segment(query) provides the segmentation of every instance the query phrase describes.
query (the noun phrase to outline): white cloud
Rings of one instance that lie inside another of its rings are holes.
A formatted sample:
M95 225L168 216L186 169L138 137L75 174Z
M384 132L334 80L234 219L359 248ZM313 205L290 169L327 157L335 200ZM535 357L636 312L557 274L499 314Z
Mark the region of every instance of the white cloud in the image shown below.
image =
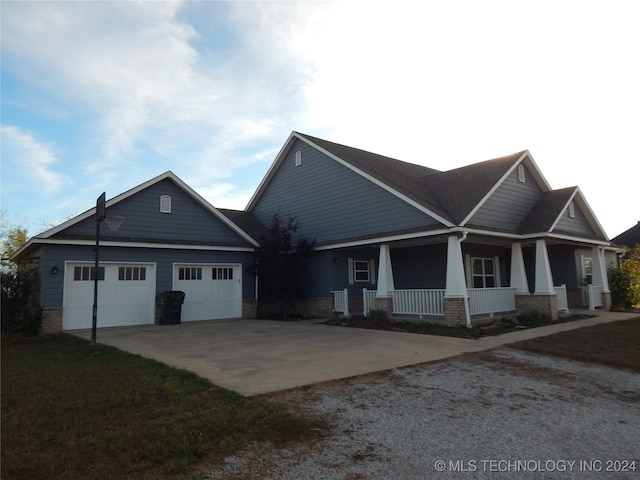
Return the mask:
M3 196L11 196L23 188L24 183L28 183L33 194L38 196L42 193L49 197L70 183L66 176L55 171L55 167L58 162L58 158L51 147L39 141L29 132L17 127L2 125L1 130L2 154L3 160L2 164ZM24 196L24 190L20 193Z

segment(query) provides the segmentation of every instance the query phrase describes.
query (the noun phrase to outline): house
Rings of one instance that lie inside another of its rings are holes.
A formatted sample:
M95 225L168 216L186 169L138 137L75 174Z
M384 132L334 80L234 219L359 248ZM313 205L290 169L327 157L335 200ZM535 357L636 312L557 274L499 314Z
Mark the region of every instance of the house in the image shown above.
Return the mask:
M604 252L615 251L578 186L553 191L528 150L447 171L435 170L292 131L244 211L217 210L169 171L107 202L107 214L127 217L118 232L105 231L100 254L105 267L99 314L110 325L153 323L156 294L169 290L186 291L182 321L255 316L256 287L252 269L254 250L274 214L295 216L302 235L317 242L303 280L306 299L296 307L301 315L329 316L335 311L347 314L382 309L394 314L443 319L449 325L469 325L476 317L516 311L539 310L554 317L571 306L609 307L610 299ZM48 314L48 330L86 328L90 305L87 300L95 234L95 209L90 210L30 240L14 257L38 256L42 281L41 303ZM145 267L144 281L122 280L139 276Z

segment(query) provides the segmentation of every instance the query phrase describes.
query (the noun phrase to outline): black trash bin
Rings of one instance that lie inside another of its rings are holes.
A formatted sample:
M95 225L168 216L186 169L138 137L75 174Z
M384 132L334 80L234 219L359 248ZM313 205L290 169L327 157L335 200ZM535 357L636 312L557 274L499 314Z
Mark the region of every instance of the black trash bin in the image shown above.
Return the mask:
M185 297L185 293L181 291L169 291L160 294L158 303L160 312L159 323L162 325L181 324L181 309Z

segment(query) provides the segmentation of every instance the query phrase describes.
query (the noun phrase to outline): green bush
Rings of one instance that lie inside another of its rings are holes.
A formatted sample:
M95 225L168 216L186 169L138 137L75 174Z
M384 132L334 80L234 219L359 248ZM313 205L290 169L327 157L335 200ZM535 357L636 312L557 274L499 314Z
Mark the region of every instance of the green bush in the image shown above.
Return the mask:
M367 315L367 318L371 321L375 323L382 324L388 323L388 319L387 312L383 310L377 309L371 309Z

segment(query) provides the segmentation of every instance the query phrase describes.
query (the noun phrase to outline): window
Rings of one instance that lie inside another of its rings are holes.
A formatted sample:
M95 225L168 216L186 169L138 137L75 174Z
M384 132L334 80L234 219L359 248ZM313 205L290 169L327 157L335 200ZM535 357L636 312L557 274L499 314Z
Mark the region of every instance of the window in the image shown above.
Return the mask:
M118 280L123 281L146 281L146 267L119 267L118 274Z
M491 258L472 258L472 280L473 288L493 288L497 286L496 278L495 259Z
M171 213L171 197L168 195L162 195L160 198L160 212L163 213Z
M524 165L519 165L517 169L518 175L518 181L522 183L525 183L525 169Z
M74 269L74 281L95 281L95 267L83 266L75 266ZM105 267L98 267L98 281L104 281L105 277Z
M355 260L352 258L348 258L348 264L349 284L353 284L356 282L362 283L367 282L375 285L375 259L365 260Z
M179 280L202 280L202 267L179 267Z
M212 280L233 280L233 267L214 267L212 270Z
M575 206L573 201L569 203L568 213L570 218L575 218Z
M592 284L592 279L593 265L592 258L588 257L583 257L582 260L583 280L583 284L588 285Z
M300 166L302 162L302 152L300 151L296 151L295 158L295 164L296 166Z

